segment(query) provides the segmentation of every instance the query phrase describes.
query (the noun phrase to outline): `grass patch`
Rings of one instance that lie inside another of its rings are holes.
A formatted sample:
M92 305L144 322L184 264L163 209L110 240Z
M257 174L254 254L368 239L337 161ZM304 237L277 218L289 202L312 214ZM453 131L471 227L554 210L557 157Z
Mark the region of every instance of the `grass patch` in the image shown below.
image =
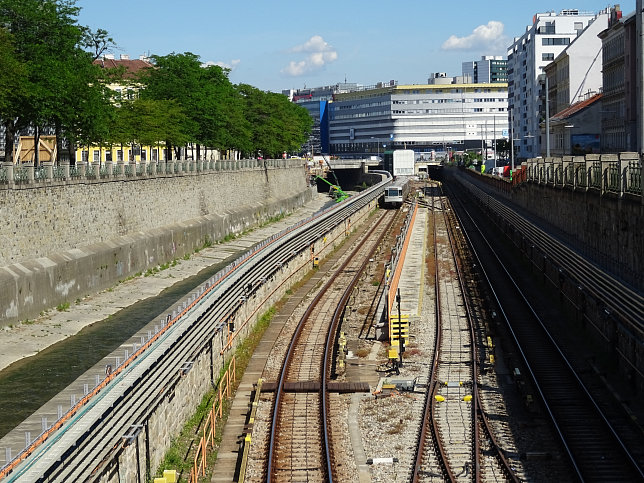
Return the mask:
M56 310L60 312L69 310L70 304L70 303L66 301L56 306Z
M32 325L36 322L33 320L27 319L23 321L22 324L27 325Z
M202 399L194 414L185 424L179 436L173 440L156 473L157 478L162 476L164 469L175 469L179 475L181 480L187 480L193 463L194 450L202 434L202 423L208 414L217 391L211 389ZM259 318L249 335L240 343L235 351L236 365L235 377L236 381L232 389L232 397L224 402L222 419L217 421L217 432L215 436L215 451L208 455L207 462L209 473L205 478L209 481L217 454L217 450L221 442L222 433L229 414L230 408L238 386L256 348L274 316L284 303L284 298L259 317ZM228 362L220 372L218 378L219 382L228 367Z

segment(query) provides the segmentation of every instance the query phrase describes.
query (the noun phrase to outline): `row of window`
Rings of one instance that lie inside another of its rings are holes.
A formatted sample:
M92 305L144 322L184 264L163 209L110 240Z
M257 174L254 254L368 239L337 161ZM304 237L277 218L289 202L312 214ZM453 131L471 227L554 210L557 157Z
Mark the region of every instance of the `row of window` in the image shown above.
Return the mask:
M148 150L144 148L137 148L133 149L128 149L124 150L118 149L114 151L116 154L116 161L125 161L124 155L127 156L127 160L134 161L136 156L140 156L140 161L147 161L148 155ZM102 161L113 161L113 152L112 150L107 150L103 151L105 155L103 160L101 157L101 149L91 150L92 156L92 161L98 163ZM84 149L81 153L81 162L89 162L90 151ZM155 149L150 149L152 161L158 161L159 151L156 147ZM162 153L166 152L162 149Z
M557 38L545 37L543 38L542 39L542 44L543 46L550 45L569 45L570 43L570 38L565 37L561 38Z

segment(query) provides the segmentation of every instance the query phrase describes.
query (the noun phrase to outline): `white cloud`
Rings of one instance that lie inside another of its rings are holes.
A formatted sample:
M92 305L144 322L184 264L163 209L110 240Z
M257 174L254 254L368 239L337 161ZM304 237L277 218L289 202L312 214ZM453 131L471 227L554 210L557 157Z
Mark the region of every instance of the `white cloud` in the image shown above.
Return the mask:
M216 61L208 61L202 64L202 67L206 67L216 65L224 69L234 70L241 61L240 59L233 59L228 63L220 61L214 62Z
M454 35L450 36L442 45L442 50L475 50L498 49L503 48L507 46L507 38L503 35L504 27L503 22L495 21L490 21L485 25L480 25L474 29L470 35L462 37L458 37Z
M307 54L304 60L294 61L290 61L288 65L282 69L282 73L291 76L298 76L320 70L327 64L335 61L338 57L338 52L319 35L313 36L303 44L293 47L290 51L294 53L303 53Z

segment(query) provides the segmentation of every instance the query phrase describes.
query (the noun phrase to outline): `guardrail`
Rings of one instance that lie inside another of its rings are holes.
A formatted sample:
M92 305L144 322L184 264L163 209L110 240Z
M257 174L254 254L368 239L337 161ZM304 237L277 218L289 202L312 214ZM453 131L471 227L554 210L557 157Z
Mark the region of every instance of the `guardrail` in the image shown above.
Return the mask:
M284 168L293 168L303 166L304 160L298 159L283 159L263 160L253 159L231 160L182 160L173 161L151 162L106 162L101 164L84 162L73 165L61 162L58 166L48 161L37 167L32 163L24 163L18 164L8 163L0 164L0 188L9 189L27 186L31 187L70 184L82 182L109 182L117 180L131 180L205 174L224 171L257 170Z
M391 315L400 279L406 252L408 247L415 218L417 213L418 205L417 201L414 201L412 206L409 211L400 234L395 245L389 275L386 282L387 286L387 317L389 328L389 340L391 341L393 338Z

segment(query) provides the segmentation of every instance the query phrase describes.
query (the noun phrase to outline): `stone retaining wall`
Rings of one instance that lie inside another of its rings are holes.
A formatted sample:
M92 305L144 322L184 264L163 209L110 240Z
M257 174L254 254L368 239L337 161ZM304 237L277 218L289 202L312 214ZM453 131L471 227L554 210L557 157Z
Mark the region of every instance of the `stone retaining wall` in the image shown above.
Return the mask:
M0 217L6 224L0 232L0 263L18 259L19 261L0 267L0 326L35 317L42 311L104 289L129 276L191 253L205 244L219 240L231 233L239 233L277 215L290 212L310 200L313 193L306 183L306 174L303 167L289 168L255 169L150 179L124 180L93 185L76 184L39 188L0 190Z

